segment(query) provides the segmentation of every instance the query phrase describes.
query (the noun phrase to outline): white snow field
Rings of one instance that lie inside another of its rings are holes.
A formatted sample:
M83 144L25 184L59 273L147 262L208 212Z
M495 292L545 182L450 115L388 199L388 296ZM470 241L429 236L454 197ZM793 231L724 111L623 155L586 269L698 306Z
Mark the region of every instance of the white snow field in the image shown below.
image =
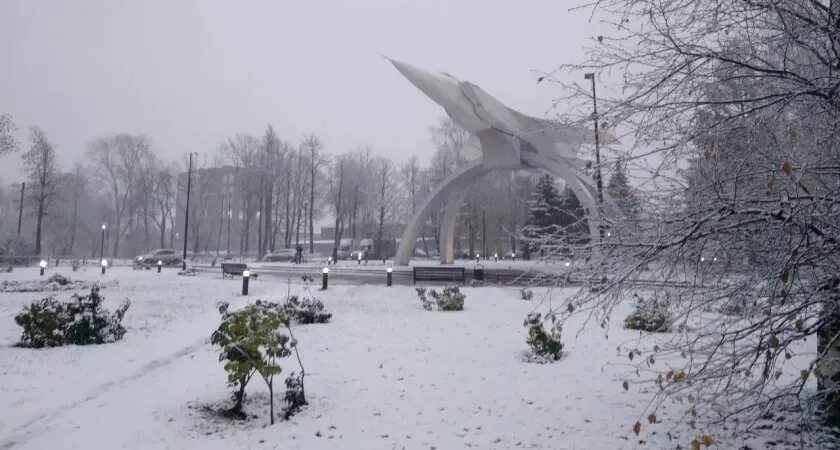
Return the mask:
M564 329L565 358L551 365L526 362L526 330L521 323L529 311L548 307L547 290L537 288L532 302L521 301L517 288L465 288L466 310L459 312L430 312L423 310L412 287L335 285L325 292L313 291L334 315L331 324L299 325L295 330L307 375L305 382L309 405L289 421L268 425L267 391L258 377L250 383L247 410L258 417L246 422L229 422L206 411L230 404L225 372L208 338L219 322L216 302L229 301L234 308L259 299L282 301L288 289L284 279L265 277L252 282L250 296L241 298L239 280L224 280L216 273L202 273L194 277L177 276L172 269L161 274L115 267L102 277L95 268L75 273L60 267L47 273L59 272L73 279L119 281L101 291L110 310L127 297L133 301L124 322L129 332L123 340L113 344L35 350L13 347L21 331L12 319L24 305L49 293L0 293L0 449L471 449L529 448L564 449L685 448L700 432L680 422L686 405L669 401L656 411L659 423L651 426L641 417L651 394L643 392L628 364L625 350L638 344L638 333L621 329L619 319L606 331L593 324L582 331L583 316ZM37 269L19 269L0 280L38 279ZM281 380L298 366L291 358L283 360ZM554 289L550 300L556 304L568 291ZM637 420L644 422L639 437L631 429ZM68 299L71 292L54 292L59 299ZM621 387L624 379L632 381L628 392ZM292 286L293 294L304 288L299 283ZM279 409L282 405L282 392L275 398ZM750 441L736 441L731 449Z

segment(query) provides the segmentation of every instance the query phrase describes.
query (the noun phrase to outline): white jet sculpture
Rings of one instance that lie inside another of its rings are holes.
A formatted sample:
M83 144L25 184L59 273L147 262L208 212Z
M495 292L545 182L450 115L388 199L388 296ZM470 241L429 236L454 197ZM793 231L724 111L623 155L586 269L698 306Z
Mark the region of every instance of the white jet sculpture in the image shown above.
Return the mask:
M406 265L410 262L422 226L443 201L447 201L441 224L439 239L441 264L454 263L454 233L455 223L468 186L484 175L494 170L533 169L544 170L564 180L573 191L587 212L590 235L593 242L599 242L600 211L596 202L597 192L593 181L580 172L586 163L577 157L578 150L590 133L585 127L563 125L527 116L507 107L472 83L459 80L448 74L432 74L405 63L389 59L392 64L412 83L442 107L454 122L472 134L462 153L474 158L442 181L422 204L408 223L403 235L395 258L397 264Z

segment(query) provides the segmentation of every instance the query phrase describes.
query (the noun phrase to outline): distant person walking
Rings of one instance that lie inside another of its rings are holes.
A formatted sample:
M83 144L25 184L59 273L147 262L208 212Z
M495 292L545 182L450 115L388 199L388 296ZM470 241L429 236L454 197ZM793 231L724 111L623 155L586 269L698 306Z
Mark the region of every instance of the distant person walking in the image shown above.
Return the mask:
M301 264L302 262L302 256L304 248L303 247L299 242L296 246L296 253L295 260L296 264Z

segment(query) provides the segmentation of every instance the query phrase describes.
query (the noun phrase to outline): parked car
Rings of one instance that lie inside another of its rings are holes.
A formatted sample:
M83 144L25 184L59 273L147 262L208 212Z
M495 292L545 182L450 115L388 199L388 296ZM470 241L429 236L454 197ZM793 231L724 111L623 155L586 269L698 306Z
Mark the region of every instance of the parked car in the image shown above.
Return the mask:
M296 251L293 249L280 249L269 253L264 257L264 261L271 262L293 262L295 259Z
M183 260L177 250L171 249L157 249L136 257L135 260L135 264L140 265L156 265L158 261L161 261L162 265L181 265Z

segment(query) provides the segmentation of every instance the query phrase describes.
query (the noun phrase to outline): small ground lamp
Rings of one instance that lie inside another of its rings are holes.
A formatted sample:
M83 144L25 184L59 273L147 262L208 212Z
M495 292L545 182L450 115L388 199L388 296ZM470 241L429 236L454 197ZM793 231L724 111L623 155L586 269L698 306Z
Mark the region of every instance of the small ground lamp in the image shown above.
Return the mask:
M39 262L40 272L40 276L43 276L45 272L45 269L47 265L47 261L46 260L42 260Z
M479 253L476 253L476 263L479 263L480 255Z
M567 261L566 263L565 261L565 267L570 267L570 265L571 263Z
M108 262L107 260L103 258L101 261L101 274L103 274L104 275L106 271L106 267L108 266Z
M359 265L361 264L362 256L361 252L359 252L357 258L358 263Z
M512 260L515 261L516 256L514 252L512 252L511 255Z
M331 265L333 261L332 258L332 256L331 256L329 257L328 258L328 265Z
M250 271L245 269L242 273L242 295L244 296L248 295L249 280L250 276Z
M161 273L162 266L162 262L163 261L159 260L157 262L157 273Z
M386 286L392 286L392 276L393 268L389 266L386 270Z
M328 284L328 280L329 268L325 266L322 270L322 290L327 290Z
M494 253L494 262L497 262L498 260L498 254L496 253Z

